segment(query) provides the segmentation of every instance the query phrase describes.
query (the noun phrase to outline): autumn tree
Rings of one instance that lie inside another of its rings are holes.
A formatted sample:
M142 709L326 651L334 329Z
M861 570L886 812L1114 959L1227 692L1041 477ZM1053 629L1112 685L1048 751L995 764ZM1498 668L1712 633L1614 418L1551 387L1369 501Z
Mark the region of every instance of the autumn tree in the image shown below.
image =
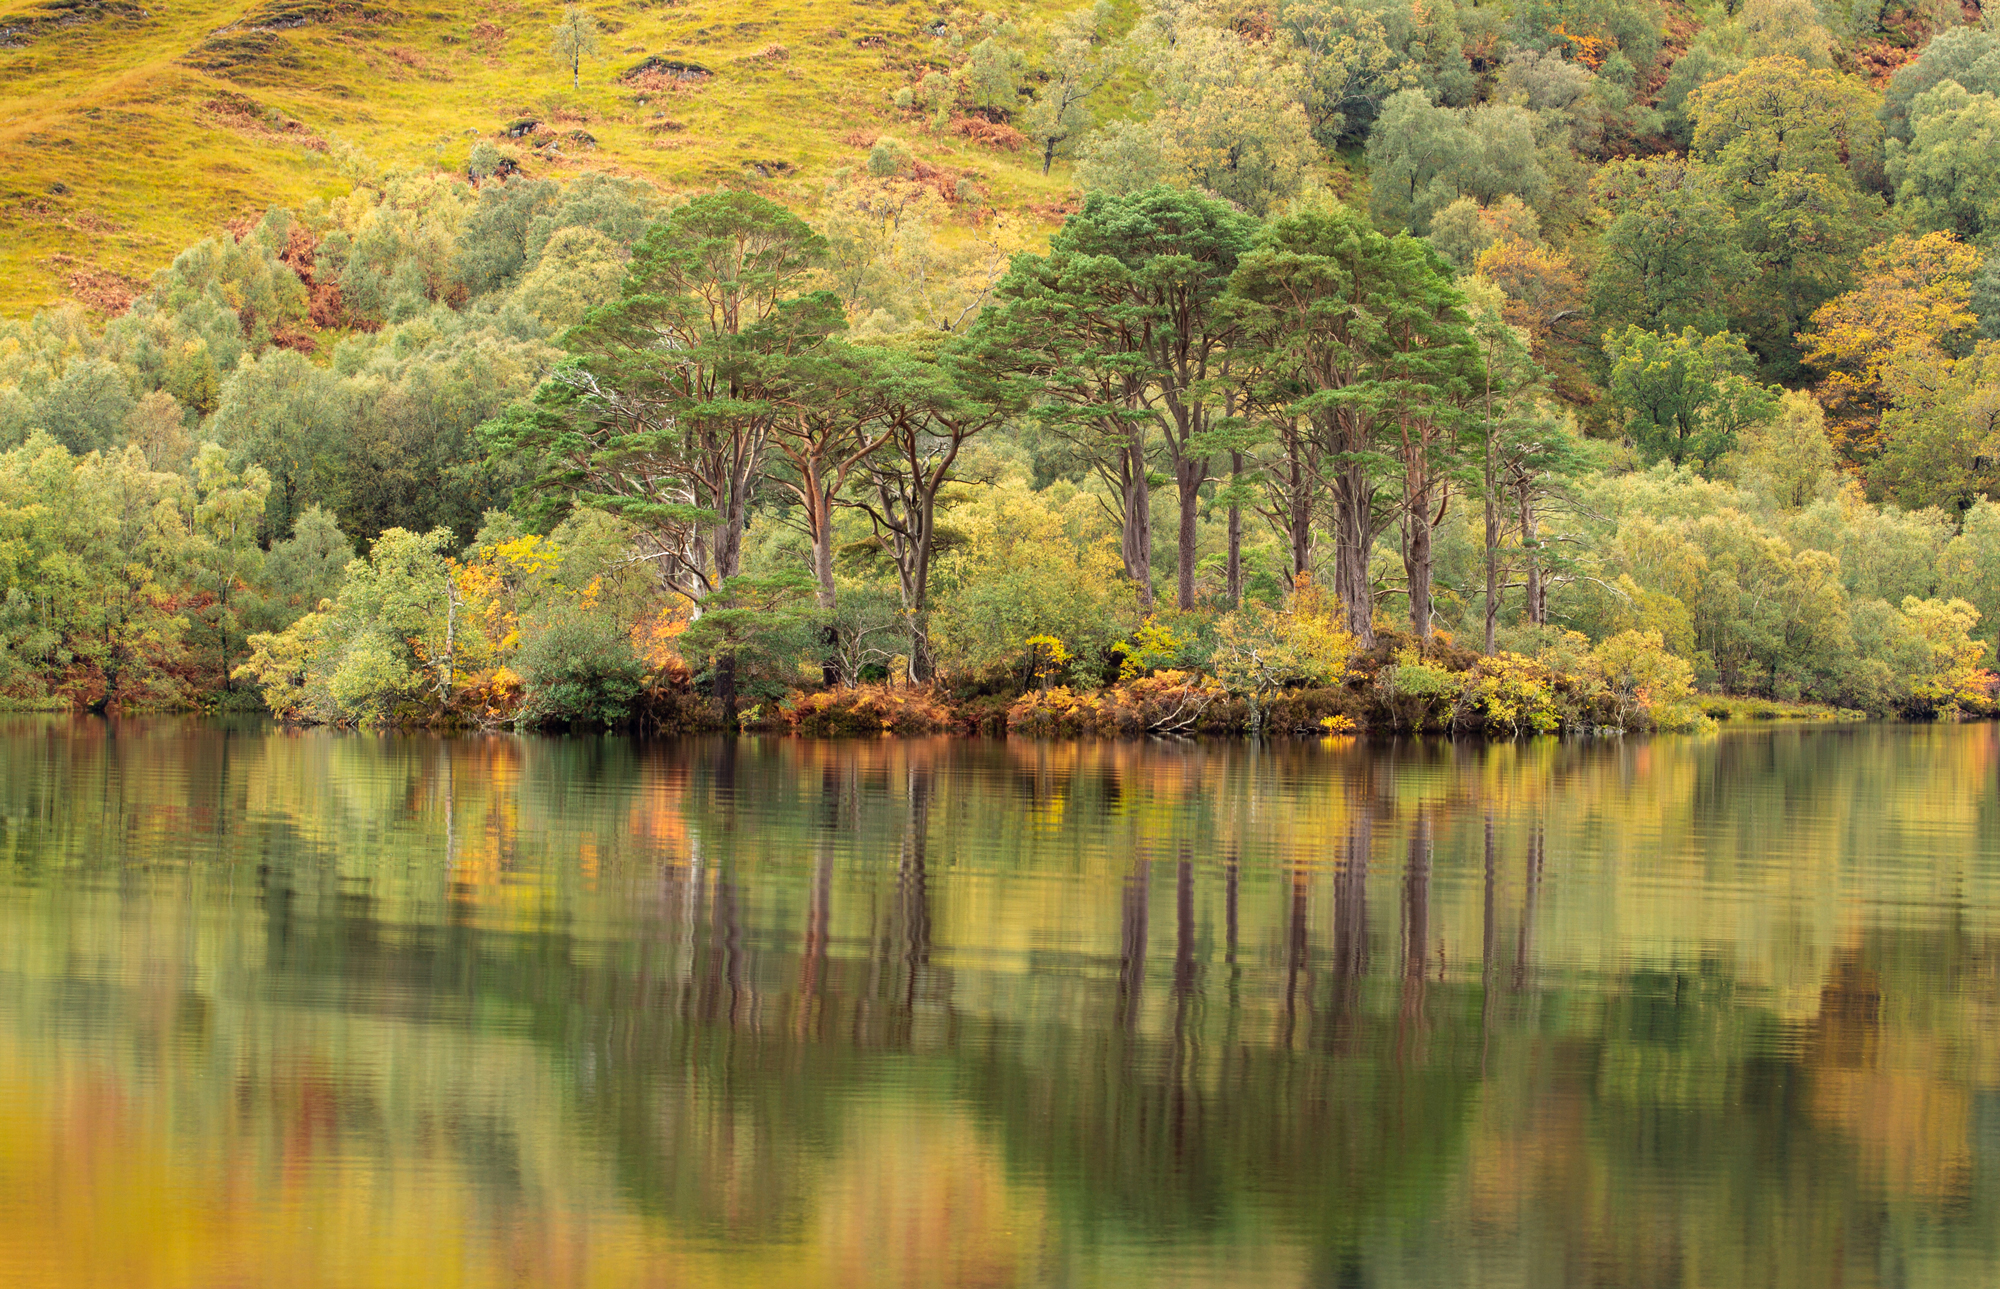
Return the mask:
M1861 254L1860 285L1817 309L1811 320L1811 330L1800 337L1806 362L1824 373L1816 391L1829 413L1829 431L1842 454L1851 461L1869 460L1879 451L1881 419L1892 398L1889 372L1895 366L1941 367L1970 350L1979 320L1970 308L1972 281L1980 266L1979 255L1948 232L1933 232L1919 237L1899 236Z
M1250 42L1229 28L1188 21L1177 28L1172 39L1143 42L1138 49L1155 107L1144 121L1115 122L1094 134L1079 157L1078 178L1082 187L1120 194L1137 193L1160 182L1204 190L1257 214L1300 191L1318 154L1302 104L1304 89L1297 69L1262 42Z
M1092 101L1117 70L1117 60L1109 45L1108 30L1113 19L1108 0L1100 0L1096 5L1060 16L1051 23L1039 61L1040 73L1035 79L1032 102L1018 113L1017 124L1040 153L1042 173L1047 174L1057 156L1068 156L1096 123Z

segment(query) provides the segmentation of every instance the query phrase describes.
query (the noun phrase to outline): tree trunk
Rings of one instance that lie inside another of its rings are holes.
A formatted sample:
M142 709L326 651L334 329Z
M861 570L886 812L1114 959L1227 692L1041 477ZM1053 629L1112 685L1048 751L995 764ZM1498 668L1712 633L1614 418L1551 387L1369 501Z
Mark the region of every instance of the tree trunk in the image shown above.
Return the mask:
M1526 573L1526 618L1533 626L1546 625L1546 590L1543 580L1538 551L1539 539L1530 483L1524 478L1518 488L1521 531Z
M935 663L928 632L928 577L934 520L934 500L926 499L921 509L920 532L910 559L910 571L905 588L905 603L909 629L908 677L912 683L928 683L935 675Z
M725 521L714 529L711 545L716 587L740 573L744 507L739 503L731 503L726 513Z
M819 611L828 617L821 629L823 647L822 672L823 683L830 688L840 684L843 679L840 655L840 627L831 619L837 608L837 595L834 581L833 562L831 501L816 485L808 502L811 509L808 520L811 529L813 570L816 586L816 603Z
M1341 467L1334 481L1336 556L1335 591L1345 609L1348 629L1362 648L1370 649L1377 643L1372 621L1373 607L1368 565L1374 532L1373 519L1374 488L1363 466L1350 463Z
M738 714L738 697L736 683L736 657L733 650L720 654L716 661L715 682L716 695L722 708L725 731L733 731L737 728Z
M1483 654L1490 656L1495 652L1496 621L1499 608L1498 562L1499 552L1499 509L1494 495L1492 473L1489 466L1484 512L1484 617Z
M1288 485L1290 496L1287 523L1291 581L1295 588L1301 577L1310 574L1312 563L1312 507L1310 493L1302 465L1295 459L1289 463Z
M1420 642L1428 642L1431 637L1433 552L1432 547L1433 525L1427 502L1421 502L1406 515L1404 559L1412 632Z
M1484 506L1484 611L1483 653L1490 657L1495 651L1496 620L1499 609L1499 557L1500 533L1498 468L1495 459L1492 386L1489 363L1485 394L1485 428L1482 475Z
M1228 510L1227 557L1227 600L1231 608L1240 607L1243 588L1241 555L1242 535L1242 518L1240 505L1236 499L1241 483L1243 459L1241 451L1232 451L1231 489L1232 500Z
M1207 474L1207 460L1184 456L1174 464L1180 509L1177 526L1177 566L1176 607L1184 613L1195 608L1196 537L1198 513L1199 489Z
M1149 488L1143 442L1135 435L1123 450L1124 523L1121 538L1121 554L1126 574L1136 583L1141 612L1152 613L1154 606L1152 583L1152 531Z

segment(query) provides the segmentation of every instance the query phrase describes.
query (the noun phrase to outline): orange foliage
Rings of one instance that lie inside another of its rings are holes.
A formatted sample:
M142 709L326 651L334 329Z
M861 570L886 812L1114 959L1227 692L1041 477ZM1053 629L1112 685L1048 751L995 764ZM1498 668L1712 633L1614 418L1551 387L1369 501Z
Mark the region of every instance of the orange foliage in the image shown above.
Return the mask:
M1065 686L1023 694L1008 710L1008 731L1036 737L1131 736L1149 733L1194 733L1219 725L1241 726L1240 704L1234 704L1220 684L1212 678L1184 671L1165 670L1092 693L1074 691Z
M989 121L979 117L960 117L951 123L951 131L978 145L997 151L1015 152L1025 146L1028 140L1023 132L1007 124Z
M953 723L952 713L929 688L875 684L792 696L780 707L780 714L792 732L811 735L923 734L948 730Z
M1558 23L1551 29L1550 34L1559 37L1568 43L1575 60L1594 71L1600 67L1610 51L1611 43L1601 37L1576 35L1568 32L1563 23Z

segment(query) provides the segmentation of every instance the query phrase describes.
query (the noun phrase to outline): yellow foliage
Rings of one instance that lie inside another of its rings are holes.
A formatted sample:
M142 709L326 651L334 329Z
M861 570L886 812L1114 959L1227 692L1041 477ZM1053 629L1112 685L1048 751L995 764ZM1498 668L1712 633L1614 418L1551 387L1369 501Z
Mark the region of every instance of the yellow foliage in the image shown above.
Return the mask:
M1906 596L1901 612L1930 648L1929 669L1912 684L1912 695L1943 715L1983 702L1987 693L1987 678L1980 666L1986 651L1984 643L1970 637L1981 616L1966 600L1924 600Z
M1690 716L1683 706L1693 691L1693 670L1689 663L1667 651L1661 632L1626 630L1599 643L1592 652L1592 661L1615 703L1621 725L1629 725L1640 713L1649 713L1656 724L1672 728L1700 719L1698 712Z
M1545 665L1521 655L1503 652L1480 660L1470 688L1491 732L1504 728L1509 734L1521 734L1524 730L1539 734L1554 733L1562 722L1555 705L1554 675Z
M1149 615L1134 633L1131 644L1127 646L1120 666L1119 677L1121 681L1131 680L1157 667L1162 663L1177 656L1186 643L1155 615Z
M1817 390L1829 413L1828 432L1850 456L1871 455L1879 446L1880 420L1892 396L1890 385L1898 366L1950 366L1950 355L1979 324L1970 306L1972 280L1980 269L1980 254L1945 231L1917 237L1899 236L1863 254L1864 273L1861 286L1828 302L1813 314L1811 330L1801 335L1804 361L1826 373Z
M1029 652L1031 671L1036 683L1044 687L1071 661L1072 655L1060 638L1048 633L1029 636L1025 642Z
M1338 605L1315 583L1303 574L1297 581L1289 607L1280 613L1253 605L1227 615L1216 624L1218 644L1212 665L1219 680L1232 694L1267 695L1289 686L1331 687L1343 683L1356 646L1354 638L1342 624Z

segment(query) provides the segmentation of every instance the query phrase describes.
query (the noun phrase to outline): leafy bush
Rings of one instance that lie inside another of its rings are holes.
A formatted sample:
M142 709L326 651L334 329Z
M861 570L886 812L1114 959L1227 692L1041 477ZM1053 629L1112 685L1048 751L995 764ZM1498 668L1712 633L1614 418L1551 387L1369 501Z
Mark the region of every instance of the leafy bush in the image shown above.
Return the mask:
M1684 660L1666 651L1661 632L1626 630L1598 644L1591 653L1592 662L1607 687L1621 728L1636 728L1648 720L1657 728L1669 730L1691 728L1705 720L1698 707L1688 701L1693 692L1693 668Z
M1419 731L1427 729L1449 730L1455 722L1459 703L1467 688L1467 677L1462 673L1454 672L1442 663L1428 660L1413 647L1397 653L1392 665L1382 668L1377 677L1378 696L1395 728Z
M1545 665L1517 654L1501 653L1482 660L1469 680L1468 693L1484 720L1487 731L1515 736L1523 733L1550 734L1560 728L1562 718L1556 706L1555 677Z
M528 726L580 723L609 726L625 721L644 686L644 668L628 637L604 616L564 611L528 636L520 652L518 667L525 681L519 723Z

